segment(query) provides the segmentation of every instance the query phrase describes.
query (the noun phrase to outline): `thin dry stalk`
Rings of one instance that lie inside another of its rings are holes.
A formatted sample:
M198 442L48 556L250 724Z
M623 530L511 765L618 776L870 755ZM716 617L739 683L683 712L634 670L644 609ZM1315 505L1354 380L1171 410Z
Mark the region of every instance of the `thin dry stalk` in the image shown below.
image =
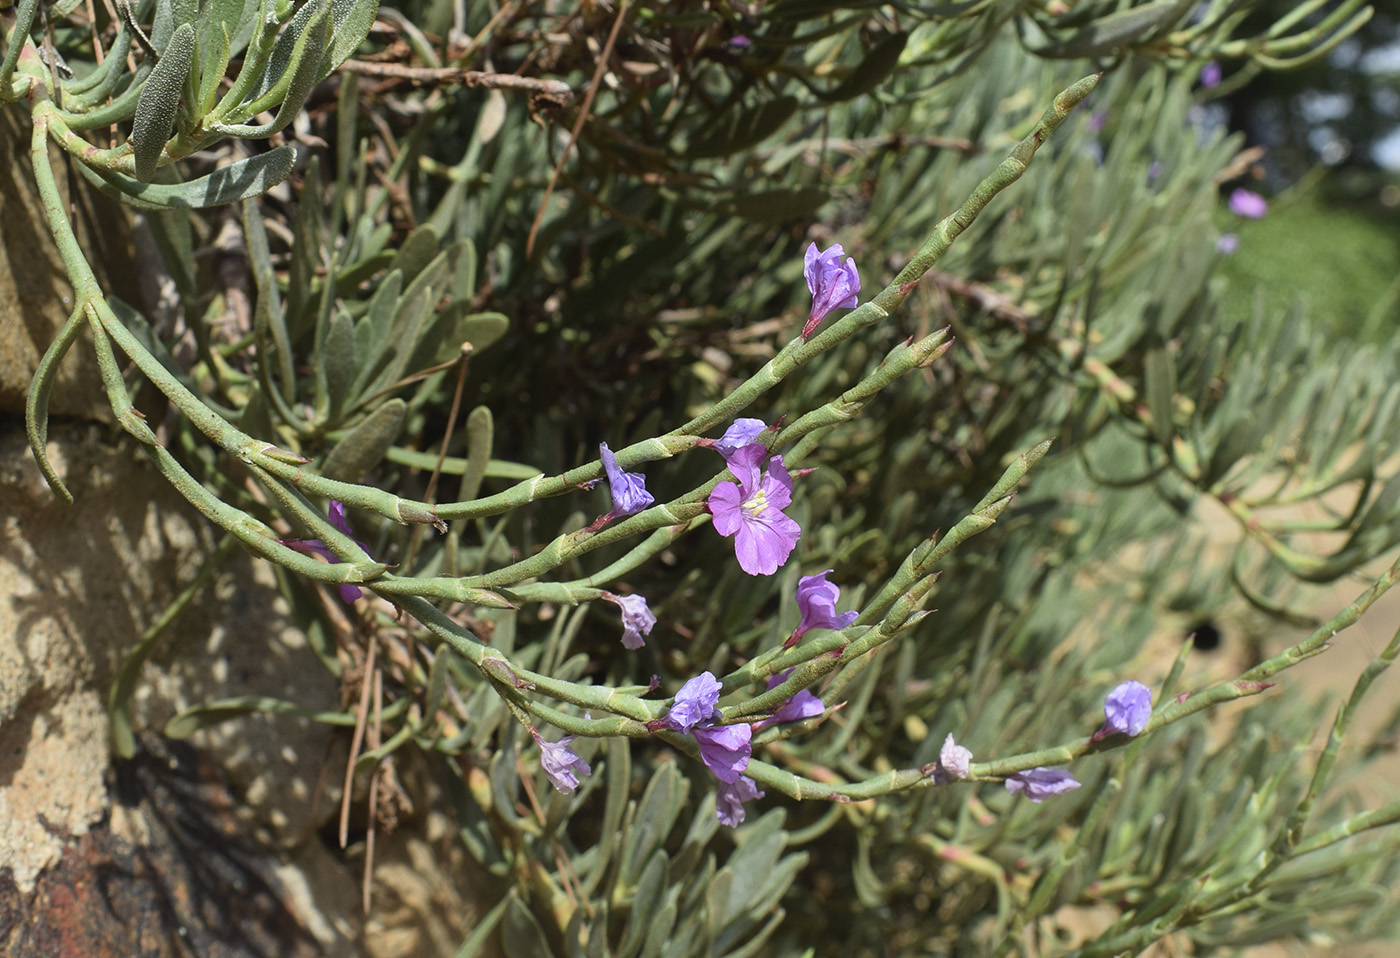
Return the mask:
M590 114L591 108L616 40L626 16L629 0L622 0L612 27L599 57L598 63L568 141L552 172L546 191L531 227L526 246L525 254L527 259L532 256L534 243L561 170L576 143L582 127Z

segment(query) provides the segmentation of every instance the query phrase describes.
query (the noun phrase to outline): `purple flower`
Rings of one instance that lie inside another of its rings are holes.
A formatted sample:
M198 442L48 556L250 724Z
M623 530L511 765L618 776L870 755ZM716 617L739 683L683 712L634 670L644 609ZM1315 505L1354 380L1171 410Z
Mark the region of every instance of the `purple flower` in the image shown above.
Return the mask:
M671 708L659 724L679 732L693 734L699 746L701 759L722 782L733 783L746 768L750 760L752 727L745 722L730 726L719 726L714 723L722 717L716 707L722 687L711 673L707 671L685 683L676 695Z
M1231 194L1227 204L1230 211L1244 218L1257 219L1264 217L1267 213L1268 207L1267 201L1257 193L1241 188L1236 188Z
M1237 250L1239 243L1239 239L1237 235L1233 233L1224 233L1218 239L1216 245L1217 251L1223 255L1231 255Z
M1205 63L1200 73L1200 82L1203 87L1209 88L1217 86L1222 80L1223 72L1220 64L1216 60L1212 60Z
M626 649L635 650L645 646L643 636L649 635L657 620L650 610L645 597L637 594L621 596L606 592L601 597L618 605L621 610L622 623L624 631L621 641Z
M758 789L754 780L744 775L733 782L722 784L716 794L716 812L718 820L723 824L732 827L742 824L746 816L743 803L764 797L765 793Z
M613 506L607 515L609 519L630 516L651 505L654 500L645 487L645 479L642 474L625 472L619 467L615 456L606 443L600 443L600 454L608 479Z
M343 504L335 500L331 500L328 510L328 518L333 526L346 535L354 538L353 531L348 522Z
M724 456L728 461L729 456L742 447L756 442L758 436L767 426L762 420L751 418L741 418L734 421L719 440L715 441L713 448Z
M728 40L728 45L737 48L749 48L751 45L751 40L745 35L740 34L734 36Z
M709 720L715 712L722 686L710 672L705 671L685 683L677 693L664 721L665 726L679 732L688 733L701 722Z
M563 794L572 793L579 785L579 775L587 776L592 773L589 764L572 751L569 745L578 736L570 735L552 743L546 741L532 728L531 733L541 752L541 764L554 787Z
M939 752L939 762L930 774L937 785L968 778L972 759L972 752L963 746L957 745L952 734L949 734Z
M791 503L792 480L785 467L782 456L771 457L761 481L758 472L759 465L769 453L762 445L750 444L725 457L740 483L720 482L711 493L707 503L716 529L723 536L735 536L736 557L742 569L750 575L770 575L783 565L794 548L801 534L799 525L780 511Z
M280 544L299 552L320 555L332 564L339 564L342 560L331 551L320 538L316 539L284 539L278 540ZM365 543L355 537L346 517L343 503L332 499L328 509L328 519L335 528L353 539L362 550L369 552ZM350 604L363 596L362 589L352 584L344 583L338 586L339 594L345 603Z
M1100 109L1092 113L1086 125L1086 131L1091 134L1096 134L1100 132L1105 125L1110 112L1106 109Z
M1104 705L1106 720L1104 731L1108 733L1119 733L1136 737L1144 730L1150 718L1152 709L1152 693L1148 687L1136 681L1126 681L1114 688L1106 698Z
M744 722L727 726L711 726L703 722L691 731L699 746L700 756L703 762L720 781L733 784L747 768L751 757L751 743L752 727Z
M818 574L802 577L799 581L796 594L801 616L798 626L784 644L784 648L791 648L811 629L829 629L839 631L850 625L859 616L855 610L837 614L834 607L840 596L839 587L827 581L825 576L834 570L828 569Z
M1081 784L1066 770L1037 767L1032 769L1015 773L1007 778L1004 783L1008 792L1014 795L1024 792L1032 802L1039 803L1048 797L1077 789Z
M785 701L783 705L770 717L754 723L753 728L758 729L772 725L804 720L822 715L825 711L824 703L808 689L803 689ZM781 673L768 677L766 689L771 690L777 687L789 677L794 669L789 669Z
M824 319L835 309L857 307L860 287L859 273L853 259L847 258L841 244L835 244L818 254L816 243L811 243L806 251L804 261L804 274L813 302L808 319L802 331L803 340L808 339Z

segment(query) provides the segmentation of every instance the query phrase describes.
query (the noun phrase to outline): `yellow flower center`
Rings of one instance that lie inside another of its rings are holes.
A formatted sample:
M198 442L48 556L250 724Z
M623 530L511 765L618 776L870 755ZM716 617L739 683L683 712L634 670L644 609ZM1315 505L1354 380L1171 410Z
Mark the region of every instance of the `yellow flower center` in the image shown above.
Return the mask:
M755 494L742 505L742 509L755 519L762 514L768 507L766 491L760 488Z

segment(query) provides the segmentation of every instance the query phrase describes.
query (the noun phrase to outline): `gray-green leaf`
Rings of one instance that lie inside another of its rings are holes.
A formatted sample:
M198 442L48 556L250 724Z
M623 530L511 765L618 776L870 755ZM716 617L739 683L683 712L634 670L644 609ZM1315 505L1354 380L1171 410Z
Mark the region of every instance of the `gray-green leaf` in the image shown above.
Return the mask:
M323 378L326 398L328 420L333 423L339 419L346 406L351 384L356 374L358 361L356 348L354 322L349 313L339 309L332 318L319 357L319 366Z
M176 28L161 58L147 79L137 103L131 136L137 180L150 183L174 124L183 87L193 65L196 40L194 28L187 23Z
M321 471L326 478L354 483L382 460L386 452L399 435L407 412L407 405L403 400L395 398L385 402L371 413L333 448L324 461Z
M716 123L693 138L685 153L691 158L721 157L752 147L778 131L796 111L798 103L794 97L784 96L753 106L733 110L721 117Z
M873 90L892 75L907 44L909 36L907 32L900 31L891 34L873 46L860 63L830 92L816 94L822 99L829 102L840 102L856 98Z
M243 200L258 196L285 180L292 170L296 158L295 147L288 144L262 154L240 161L188 182L171 184L143 183L114 171L93 169L82 163L75 164L79 171L104 194L139 209L160 210L176 208L206 208Z

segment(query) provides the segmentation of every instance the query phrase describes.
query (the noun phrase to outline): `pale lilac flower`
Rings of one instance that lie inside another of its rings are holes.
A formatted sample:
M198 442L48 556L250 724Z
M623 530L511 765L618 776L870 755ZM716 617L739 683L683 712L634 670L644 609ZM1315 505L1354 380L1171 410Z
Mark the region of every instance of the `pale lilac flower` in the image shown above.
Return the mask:
M1104 731L1108 733L1120 733L1135 737L1144 730L1150 718L1152 709L1152 694L1149 688L1141 683L1131 680L1122 683L1113 689L1106 698L1104 705L1106 720Z
M645 597L637 594L622 596L604 592L602 597L620 606L622 623L624 631L621 641L626 649L635 650L645 646L643 636L649 635L657 620L650 610Z
M939 752L939 763L931 775L937 784L946 784L950 782L967 779L970 774L970 765L973 757L971 751L963 746L957 745L952 734L949 734Z
M754 723L753 728L757 730L767 726L809 719L822 715L825 711L825 706L821 699L808 689L803 689L785 701L783 705L770 717ZM793 668L769 677L766 689L771 690L777 687L791 675Z
M853 259L847 258L841 244L834 244L820 254L813 242L806 251L804 261L804 275L814 301L802 333L803 340L808 339L824 319L835 309L857 307L860 287L859 273Z
M717 711L716 707L721 691L721 685L711 672L705 671L685 683L677 693L664 721L665 726L679 732L688 733L701 722L710 719Z
M759 434L768 427L763 421L755 418L741 418L735 420L719 440L715 441L713 448L728 459L731 454L744 446L756 443Z
M817 574L801 577L797 588L796 597L801 614L798 626L784 644L784 648L789 648L798 643L807 632L813 629L828 629L839 631L850 625L858 616L856 610L838 614L834 608L840 596L839 587L827 581L825 576L834 570L829 569Z
M339 564L342 560L331 551L320 538L315 539L278 539L280 544L299 552L320 555L332 564ZM369 552L364 542L355 537L346 517L343 503L332 499L328 509L328 519L334 527L354 540L361 549ZM362 597L363 591L353 584L343 583L338 586L339 595L345 603L350 604Z
M746 768L750 760L752 727L746 723L727 726L715 725L722 716L716 707L721 691L721 685L711 673L707 671L685 683L677 693L667 716L657 724L679 732L693 734L699 746L701 759L722 782L733 783Z
M746 722L725 726L712 726L703 721L691 731L699 746L700 757L704 763L719 780L726 783L734 783L747 768L751 757L751 745L752 727Z
M800 526L781 511L791 503L792 480L780 456L772 457L763 476L759 480L758 467L768 454L762 445L752 443L725 457L740 483L720 482L711 493L707 502L715 529L723 536L735 536L736 557L742 569L752 575L771 575L786 562L801 534Z
M1267 215L1268 207L1267 201L1257 193L1241 188L1236 188L1231 194L1227 204L1230 211L1242 217L1250 219L1258 219Z
M572 751L569 746L578 736L570 735L552 743L546 741L532 728L531 734L541 750L541 765L550 781L557 790L564 794L572 793L579 785L579 775L586 776L591 775L591 769L588 763Z
M1015 773L1006 779L1004 784L1008 792L1014 795L1024 793L1034 803L1041 803L1045 798L1078 789L1081 784L1066 770L1037 767L1032 769Z
M1086 131L1091 134L1096 134L1102 131L1107 121L1109 114L1108 109L1101 109L1093 112L1090 117L1086 125Z
M1200 73L1200 82L1203 87L1209 88L1217 86L1221 82L1223 74L1221 66L1217 61L1211 60L1204 65Z
M642 474L624 472L619 466L615 456L606 443L600 443L600 455L608 480L613 506L607 515L607 519L618 518L632 515L652 504L654 500L645 487L645 479Z
M729 46L736 48L749 48L751 45L751 40L745 35L740 34L734 36L727 41Z
M732 827L742 824L746 816L743 803L764 797L765 793L758 788L754 780L746 776L742 776L734 782L722 784L716 794L716 812L718 820L723 824Z
M1224 233L1218 239L1216 245L1217 251L1224 255L1231 255L1238 249L1239 241L1239 237L1233 233Z

